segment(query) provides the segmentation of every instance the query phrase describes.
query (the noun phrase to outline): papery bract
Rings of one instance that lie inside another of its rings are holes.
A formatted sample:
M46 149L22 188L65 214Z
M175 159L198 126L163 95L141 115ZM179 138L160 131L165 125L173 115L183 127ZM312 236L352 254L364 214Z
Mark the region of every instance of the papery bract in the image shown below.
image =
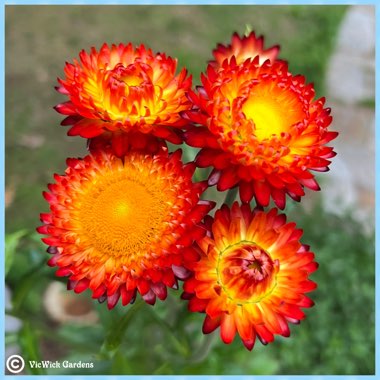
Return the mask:
M83 50L79 55L79 60L74 60L74 64L66 63L64 79L58 79L60 86L56 89L61 93L68 96L69 101L55 106L56 111L68 116L63 120L62 125L72 125L67 134L76 135L91 139L108 131L108 141L114 149L115 153L120 156L126 153L130 147L141 144L141 140L150 143L144 135L148 134L162 140L177 144L182 143L181 128L187 123L180 117L180 112L189 109L190 105L186 95L191 86L192 80L187 75L186 69L182 69L176 76L177 60L162 53L155 54L143 45L136 48L130 43L109 46L105 43L98 52L94 47L89 53Z
M288 337L290 333L288 322L297 323L306 316L301 309L311 307L314 302L304 294L315 289L317 285L307 277L318 268L313 255L307 246L301 244L299 240L302 234L302 230L296 229L295 223L286 223L285 214L278 214L276 208L266 212L255 209L253 212L247 204L240 206L235 202L231 210L225 205L215 213L215 219L206 221L209 231L205 237L198 239L194 247L194 258L198 253L198 259L186 265L193 271L193 276L185 280L183 298L189 300L189 310L195 312L204 312L206 315L203 326L203 332L207 334L220 327L220 335L224 343L232 343L237 331L247 349L252 350L257 336L263 344L272 343L276 334Z
M49 191L43 194L50 205L50 213L41 214L42 225L37 231L48 236L42 239L49 247L47 251L53 255L48 265L60 267L55 274L69 277L68 287L79 293L89 288L93 297L101 301L106 300L109 308L113 308L121 296L123 306L133 301L138 291L147 303L154 304L156 299L166 299L167 287L177 288L177 278L182 279L189 273L183 266L187 256L187 248L196 238L200 238L206 231L198 224L215 203L199 199L205 188L205 182L192 183L192 177L195 167L193 163L184 165L181 160L181 151L170 154L164 149L154 156L132 152L120 159L107 151L98 151L81 159L68 159L65 175L55 175L55 183L48 185Z
M202 85L197 92L191 92L190 97L194 104L193 110L184 112L184 117L199 125L186 132L186 140L189 145L202 148L195 160L199 167L214 167L209 179L209 185L217 184L218 190L222 191L238 186L242 202L249 202L254 196L258 205L268 206L271 197L279 208L285 208L286 194L298 202L304 194L304 186L313 190L320 190L312 171L327 171L330 163L329 159L335 155L333 148L325 145L337 136L336 132L328 131L332 119L329 108L324 108L325 98L314 99L315 93L312 84L306 84L304 76L294 76L288 71L287 64L281 60L271 63L267 60L260 66L258 55L254 60L247 60L239 66L234 58L225 60L220 68L216 69L209 64L206 75L202 75Z

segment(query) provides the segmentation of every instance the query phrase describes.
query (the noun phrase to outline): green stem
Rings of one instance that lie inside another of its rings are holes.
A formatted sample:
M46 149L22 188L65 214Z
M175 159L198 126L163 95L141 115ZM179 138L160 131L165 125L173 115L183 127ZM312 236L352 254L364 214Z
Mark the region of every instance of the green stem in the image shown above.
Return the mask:
M199 363L205 360L209 353L213 342L217 334L213 333L215 334L210 334L205 336L204 340L199 348L194 350L195 354L188 359L189 364L190 363Z
M123 315L116 323L111 325L108 333L104 341L100 350L100 355L109 359L113 358L118 349L121 344L126 330L131 320L136 313L141 307L145 302L141 299L134 303L129 310L127 314Z
M233 188L228 190L227 195L226 195L224 203L228 205L229 206L231 206L233 202L236 198L238 190L238 187L236 186Z
M168 323L157 316L153 309L151 309L151 315L154 320L168 335L171 341L178 352L179 353L184 357L188 357L190 354L190 349L187 344L185 346L184 343L186 342L181 342L173 333L173 329Z
M173 374L173 370L171 368L169 363L167 362L165 362L158 368L153 372L153 375L164 375Z

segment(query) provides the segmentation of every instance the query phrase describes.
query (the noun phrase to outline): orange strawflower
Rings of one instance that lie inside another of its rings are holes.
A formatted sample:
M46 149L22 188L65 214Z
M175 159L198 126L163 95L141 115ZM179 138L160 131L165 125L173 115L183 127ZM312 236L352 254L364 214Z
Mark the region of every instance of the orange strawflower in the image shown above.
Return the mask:
M109 138L116 154L121 156L128 150L128 146L141 145L141 140L148 144L152 141L151 136L143 136L148 134L177 144L183 142L179 131L187 123L179 115L180 111L189 110L190 104L185 94L190 88L192 83L191 76L187 77L186 68L176 75L177 60L160 53L155 54L143 45L135 48L129 43L109 46L105 43L98 52L94 47L89 54L83 49L79 55L79 61L75 60L73 64L66 62L64 79L58 79L60 86L56 89L61 93L70 97L68 102L57 105L55 109L68 117L62 121L62 125L73 125L68 132L69 135L79 135L86 138L93 138L107 132L112 133ZM132 131L127 138L123 135Z
M332 119L329 108L324 108L325 98L314 100L314 90L312 84L306 84L304 76L293 76L288 70L287 65L284 61L266 62L260 65L258 56L253 60L247 60L238 65L234 57L227 61L218 69L208 66L206 75L202 75L203 87L198 88L198 93L191 92L189 95L194 104L194 109L183 113L183 116L200 125L186 132L186 140L189 145L202 148L195 161L199 167L213 166L214 169L209 178L209 185L217 184L220 191L239 186L241 201L249 202L254 196L258 205L267 206L271 197L279 208L284 208L286 194L298 202L304 194L304 187L319 191L319 187L311 171L328 171L329 159L335 155L332 147L324 146L337 136L337 132L327 131Z
M120 159L109 152L99 151L80 159L68 159L65 175L55 175L55 183L48 186L50 191L43 194L50 205L50 213L40 214L44 225L38 228L38 232L49 236L42 239L49 247L47 251L53 255L48 265L58 267L57 276L69 276L69 287L79 293L89 288L92 292L92 297L108 303L109 308L113 308L121 296L123 306L133 301L137 290L147 303L154 304L157 297L165 300L168 287L177 287L177 278L183 279L189 272L182 266L187 259L187 248L196 238L200 238L206 232L198 223L213 206L213 202L200 200L200 196L206 187L206 183L193 183L192 178L195 168L193 162L185 165L181 162L181 151L170 154L164 149L154 156L133 152Z
M207 236L197 240L194 248L201 257L188 266L195 274L185 281L182 298L189 300L189 310L195 312L206 312L203 327L203 333L208 334L220 326L221 339L226 343L232 343L237 331L247 349L252 350L257 336L263 344L272 343L276 334L288 337L290 333L288 322L297 323L306 316L301 309L311 307L314 303L304 293L314 290L317 285L307 277L317 269L317 263L313 261L314 255L307 246L301 244L299 240L303 231L295 228L295 223L286 223L285 214L278 215L275 208L266 213L258 210L251 211L249 205L245 204L240 207L235 202L231 210L225 205L215 213L215 219L208 222L210 231Z
M210 62L211 65L216 68L221 66L224 60L229 59L233 56L235 57L237 64L241 64L247 59L252 59L259 55L259 64L261 65L267 60L274 62L277 58L280 48L278 45L273 46L267 49L264 49L264 36L256 37L255 32L252 31L249 35L244 35L241 37L235 32L232 36L230 45L226 46L222 44L218 44L216 49L212 50L215 60Z

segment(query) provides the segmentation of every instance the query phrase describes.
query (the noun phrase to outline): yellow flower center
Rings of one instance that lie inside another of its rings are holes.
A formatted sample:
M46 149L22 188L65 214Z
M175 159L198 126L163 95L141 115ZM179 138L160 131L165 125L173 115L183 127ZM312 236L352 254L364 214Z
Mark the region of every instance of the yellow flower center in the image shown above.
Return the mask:
M263 83L253 87L251 94L244 104L242 108L246 118L252 120L255 126L254 134L260 141L271 138L274 135L278 136L283 132L289 132L291 126L303 120L304 114L301 104L295 93L288 90L283 92L278 86Z
M276 285L276 274L278 270L278 263L273 261L268 253L259 246L251 242L241 242L236 245L230 246L224 251L221 254L217 269L218 275L218 281L224 290L228 297L238 303L254 303L258 302L274 289Z
M105 255L109 257L125 256L128 260L137 260L140 252L146 253L148 245L159 239L161 230L170 205L167 201L167 196L158 180L144 172L140 172L130 164L125 166L121 166L116 170L107 171L101 175L97 174L96 179L87 185L85 190L79 197L77 214L80 222L81 238L96 249L96 255Z
M145 81L149 81L149 78L146 73L144 73L140 66L133 64L128 65L128 67L123 66L122 64L118 64L114 69L110 71L111 74L110 79L111 85L117 85L117 83L123 83L130 87L136 87L141 85Z

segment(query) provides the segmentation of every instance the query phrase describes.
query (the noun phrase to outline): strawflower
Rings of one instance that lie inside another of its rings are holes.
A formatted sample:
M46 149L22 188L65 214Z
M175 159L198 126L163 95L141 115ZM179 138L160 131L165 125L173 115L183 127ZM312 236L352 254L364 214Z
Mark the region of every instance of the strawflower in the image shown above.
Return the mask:
M235 58L237 63L239 64L243 63L246 59L252 59L259 55L259 64L261 65L267 60L274 62L277 58L280 48L278 45L273 46L267 49L264 49L264 36L256 37L254 30L247 35L244 35L240 37L238 33L233 33L230 44L226 46L222 44L218 44L216 49L213 50L214 60L209 63L216 68L220 67L225 59L229 60L233 55Z
M208 334L220 326L220 336L224 343L232 343L237 332L246 348L250 350L254 347L256 337L264 344L272 342L276 334L288 337L290 333L288 322L297 323L306 316L301 309L311 307L314 302L304 294L315 289L317 285L307 277L317 269L317 263L313 261L314 255L307 246L301 244L299 240L303 231L296 228L295 223L286 223L285 214L278 214L276 209L271 209L268 213L256 209L252 212L248 204L240 206L235 202L231 210L225 205L215 213L215 219L207 222L210 231L207 236L197 240L194 249L199 255L199 259L188 266L193 272L193 276L185 280L183 298L189 300L189 310L195 312L204 312L206 315L203 326L203 333Z
M68 116L63 120L62 125L72 125L68 132L72 136L77 135L91 139L108 132L102 140L110 143L115 153L121 156L136 145L140 148L152 144L152 136L173 143L178 144L182 142L180 130L187 123L180 117L179 112L189 109L190 105L186 95L192 84L191 76L187 77L187 69L183 69L176 76L177 60L162 53L155 54L143 45L136 48L130 43L109 46L105 43L98 51L94 48L88 53L82 49L78 59L71 63L65 63L65 79L58 79L59 83L57 90L61 93L68 96L69 100L54 107L58 112ZM161 147L156 144L158 151Z
M189 273L183 266L187 258L186 250L194 240L204 235L205 230L198 224L213 206L213 202L200 200L200 196L206 187L204 182L193 183L192 178L195 168L193 163L184 165L181 160L181 150L170 154L165 148L154 156L132 152L120 159L108 151L98 151L81 159L67 159L68 166L64 175L54 175L55 183L48 185L49 191L43 193L50 206L50 212L41 214L42 226L37 229L39 233L47 235L43 240L49 247L47 251L53 255L47 264L58 267L56 276L68 276L68 287L78 293L90 288L93 298L107 302L109 308L113 308L121 297L123 306L133 302L138 291L147 303L154 304L157 297L162 300L167 297L167 287L178 288L177 279L183 279Z
M304 76L293 76L284 61L276 61L272 63L268 60L261 65L258 56L252 60L248 59L239 65L234 57L225 60L220 68L215 69L212 65L208 66L206 75L202 75L202 87L189 95L194 104L193 110L183 112L184 117L199 125L186 132L186 140L189 145L201 148L196 160L198 167L214 167L209 179L209 185L217 184L217 188L221 191L239 186L241 201L249 202L254 196L258 205L268 206L271 197L279 208L284 209L286 201L286 194L298 202L304 194L304 187L319 191L319 186L311 171L327 171L331 159L335 154L332 147L324 146L336 137L338 133L327 130L331 121L330 108L324 108L325 98L315 99L315 93L312 84L306 84Z

